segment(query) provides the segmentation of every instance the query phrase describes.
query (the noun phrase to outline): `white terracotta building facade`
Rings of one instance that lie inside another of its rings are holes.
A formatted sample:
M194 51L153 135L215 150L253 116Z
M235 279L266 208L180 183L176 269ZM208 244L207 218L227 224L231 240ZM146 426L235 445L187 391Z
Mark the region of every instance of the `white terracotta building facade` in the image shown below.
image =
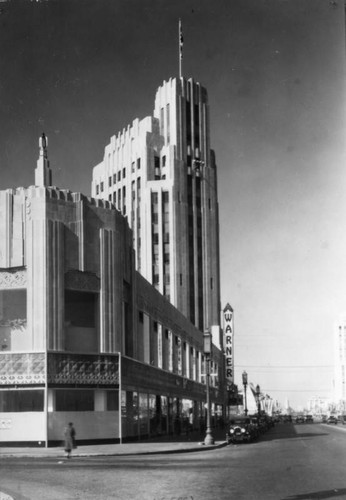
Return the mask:
M219 219L217 189L217 174L214 153L210 146L208 97L206 89L192 79L174 78L165 83L157 90L153 115L136 121L113 137L105 148L102 162L93 168L92 196L111 201L127 219L133 231L134 247L136 254L136 269L201 330L220 325Z
M43 135L40 140L40 151L35 177L35 187L0 190L0 445L25 445L45 446L60 444L64 427L69 420L75 423L79 443L102 442L117 442L183 432L187 421L199 430L205 423L205 360L203 352L203 333L180 311L136 270L136 254L133 248L133 233L126 219L111 201L92 198L53 186L47 151L47 138ZM211 364L211 396L214 419L222 418L225 409L224 360L222 351L214 346Z

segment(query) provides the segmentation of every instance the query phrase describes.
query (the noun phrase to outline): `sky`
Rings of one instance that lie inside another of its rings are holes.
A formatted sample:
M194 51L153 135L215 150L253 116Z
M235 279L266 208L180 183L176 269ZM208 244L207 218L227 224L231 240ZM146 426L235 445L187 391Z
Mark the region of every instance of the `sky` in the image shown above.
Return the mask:
M184 40L183 75L194 78L207 88L209 97L211 145L215 151L218 170L220 220L221 292L222 308L229 302L235 311L235 382L241 386L241 373L246 370L250 381L274 398L297 408L305 406L308 399L315 396L331 397L333 384L333 325L339 314L346 312L345 46L344 11L341 0L12 0L0 1L0 189L32 185L38 153L38 139L43 131L48 137L48 152L55 185L90 195L92 167L102 160L104 148L111 137L134 120L152 114L156 90L164 80L178 76L178 21L181 17Z

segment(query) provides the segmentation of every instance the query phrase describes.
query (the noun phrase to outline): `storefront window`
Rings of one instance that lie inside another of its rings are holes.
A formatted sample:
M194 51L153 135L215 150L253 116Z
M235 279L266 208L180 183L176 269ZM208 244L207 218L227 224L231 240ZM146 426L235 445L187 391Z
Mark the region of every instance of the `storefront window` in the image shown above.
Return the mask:
M202 430L204 430L205 424L206 411L205 406L205 402L203 402L199 401L198 403L197 401L197 416L199 427Z
M224 426L223 413L223 405L219 404L216 404L215 406L215 410L216 426L220 428L223 428Z
M149 414L150 430L150 434L151 436L160 434L160 398L158 404L156 396L157 395L149 394L148 402L149 404Z
M182 399L181 404L181 412L182 422L183 432L188 433L191 429L192 431L193 417L193 401L188 399Z
M140 393L139 396L139 416L140 436L142 437L147 436L149 432L149 423L148 402L148 395L146 394Z
M168 432L168 419L169 415L168 408L168 399L165 395L160 397L161 401L161 433L163 434L167 434Z
M119 395L118 391L108 391L106 392L107 402L107 411L118 411L119 409Z
M181 402L180 402L179 398L173 398L172 417L173 415L173 430L174 434L180 435L181 433L181 421L180 406Z
M64 389L62 390L56 390L56 411L94 411L94 390L82 390Z
M138 436L139 432L138 411L138 393L130 391L123 391L121 396L122 400L121 404L122 420L122 427L123 437L134 437Z
M0 391L0 413L13 412L40 412L44 410L44 390L10 390L8 391Z

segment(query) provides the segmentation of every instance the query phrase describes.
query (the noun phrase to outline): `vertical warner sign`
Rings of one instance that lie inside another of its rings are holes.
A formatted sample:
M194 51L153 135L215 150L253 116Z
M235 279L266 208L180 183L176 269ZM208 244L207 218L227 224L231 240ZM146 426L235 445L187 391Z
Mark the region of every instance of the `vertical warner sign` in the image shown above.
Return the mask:
M223 311L224 315L224 339L225 355L225 359L226 381L228 386L232 386L234 381L234 358L233 345L234 323L234 318L233 309L228 302Z

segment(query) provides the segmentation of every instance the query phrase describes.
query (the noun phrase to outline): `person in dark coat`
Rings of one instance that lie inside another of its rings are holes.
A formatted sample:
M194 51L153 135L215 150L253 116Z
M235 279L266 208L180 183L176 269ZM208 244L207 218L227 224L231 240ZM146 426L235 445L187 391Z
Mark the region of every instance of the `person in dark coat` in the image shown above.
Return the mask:
M65 451L67 455L67 458L71 458L72 449L75 447L75 437L76 433L72 422L71 422L65 427L64 431Z

